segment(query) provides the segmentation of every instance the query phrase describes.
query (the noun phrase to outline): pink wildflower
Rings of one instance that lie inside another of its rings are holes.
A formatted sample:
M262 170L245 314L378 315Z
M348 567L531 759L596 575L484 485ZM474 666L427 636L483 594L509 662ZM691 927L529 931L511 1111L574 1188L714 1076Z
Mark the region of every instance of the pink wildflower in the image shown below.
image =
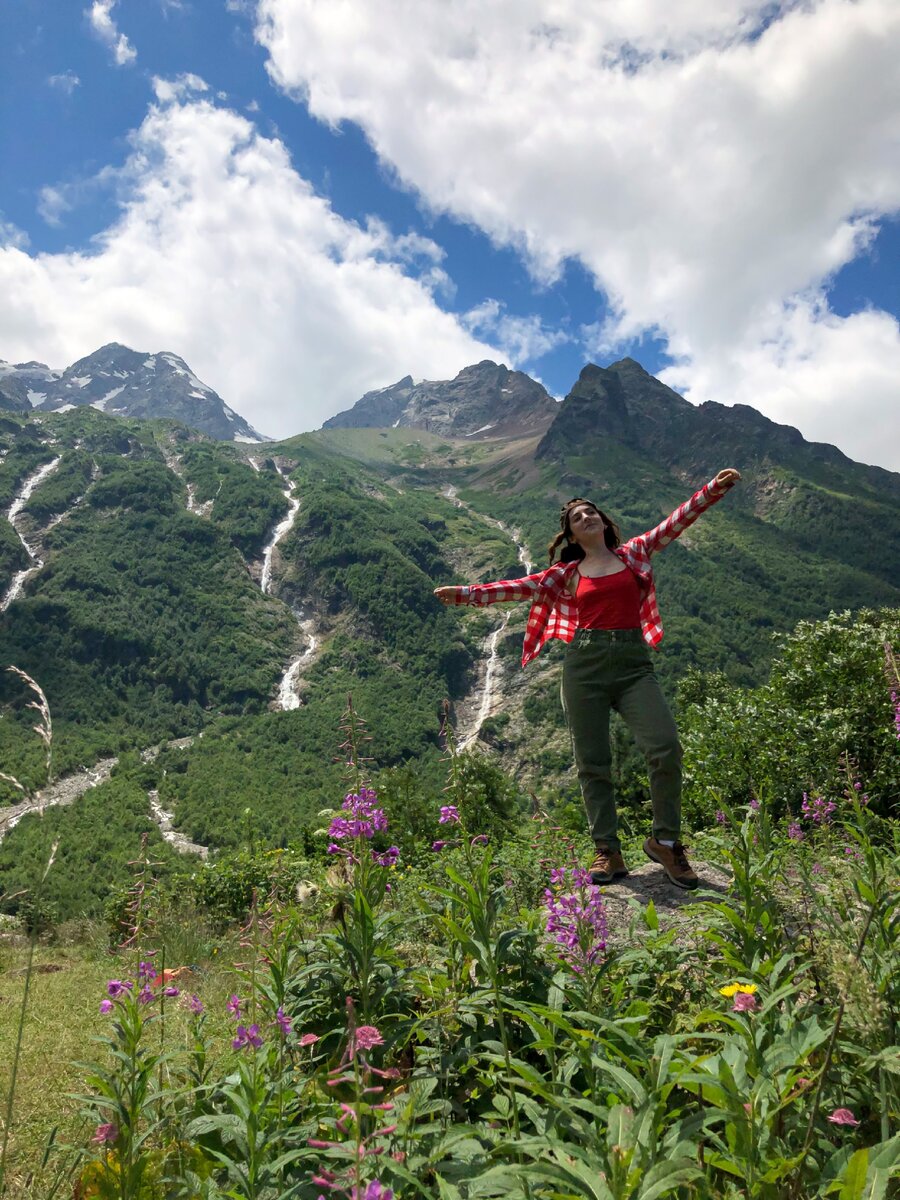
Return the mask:
M118 1137L119 1131L116 1123L105 1123L98 1126L91 1140L94 1143L100 1145L114 1142Z
M298 1041L299 1046L305 1047L314 1045L319 1040L318 1036L313 1033L306 1033L301 1035Z
M376 1027L368 1025L361 1025L354 1030L351 1039L351 1057L361 1050L369 1050L384 1043L384 1040L380 1032Z
M100 1015L106 1015L112 1010L114 1006L112 1001L105 997L100 1003L99 1008Z
M855 1117L852 1111L846 1108L836 1108L827 1118L828 1121L836 1125L851 1126L857 1126L861 1123Z
M248 1028L240 1024L237 1029L237 1036L233 1039L232 1044L235 1050L251 1047L258 1048L262 1046L262 1038L259 1032L259 1028L257 1024L251 1024Z
M756 1011L758 1004L755 995L740 991L738 991L734 997L733 1011L739 1013Z

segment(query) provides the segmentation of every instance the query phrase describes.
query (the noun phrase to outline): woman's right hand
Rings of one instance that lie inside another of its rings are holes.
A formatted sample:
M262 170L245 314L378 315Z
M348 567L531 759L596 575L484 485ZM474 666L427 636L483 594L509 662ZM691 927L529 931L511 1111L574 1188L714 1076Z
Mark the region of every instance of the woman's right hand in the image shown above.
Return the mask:
M441 603L448 606L456 605L464 603L465 594L467 589L460 586L443 586L434 589L434 594Z

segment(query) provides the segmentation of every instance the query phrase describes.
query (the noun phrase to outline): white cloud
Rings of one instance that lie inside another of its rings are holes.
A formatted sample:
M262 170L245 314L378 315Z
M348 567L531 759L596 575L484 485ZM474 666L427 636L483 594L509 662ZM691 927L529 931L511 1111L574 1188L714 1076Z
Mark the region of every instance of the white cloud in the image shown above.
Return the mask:
M183 100L192 95L204 93L209 90L208 85L202 78L192 73L183 73L172 80L156 76L152 77L151 83L155 96L160 103L169 103L175 100Z
M501 348L505 356L511 361L521 363L532 363L556 347L573 339L565 331L546 329L538 315L512 316L505 311L505 304L495 299L488 299L463 315L462 319L466 328L489 339Z
M81 82L79 76L70 69L60 74L55 74L48 77L47 82L49 86L62 92L67 95L71 95Z
M4 214L0 210L0 252L4 247L25 250L29 244L29 239L27 233L19 228L14 224L5 219Z
M900 210L900 7L895 0L807 0L773 5L764 0L609 0L601 6L578 0L454 0L382 0L376 8L364 0L258 0L257 27L274 81L332 125L348 119L361 125L383 162L432 209L475 223L498 243L519 247L537 278L552 283L569 257L586 265L613 306L600 338L608 346L651 330L666 340L685 388L727 402L737 386L751 395L772 397L770 415L800 425L808 438L832 437L851 455L872 455L869 443L842 391L819 387L839 353L866 354L877 322L881 352L889 355L897 337L896 321L881 313L840 320L822 299L830 277L865 248L883 216ZM893 424L878 453L882 462L900 442L896 402L882 408L884 389L873 387L873 413ZM778 363L782 386L772 389L772 363ZM852 364L841 375L852 392ZM857 379L871 369L859 358Z
M68 190L65 185L53 186L43 186L40 191L37 206L38 213L47 224L55 228L61 227L63 214L71 210L73 205L68 195Z
M441 251L426 239L404 234L396 238L379 220L364 227L341 218L294 170L282 143L262 137L248 119L201 99L154 106L132 138L131 156L117 179L121 216L87 251L30 255L12 245L0 249L0 316L4 358L67 364L112 339L148 352L167 348L183 356L195 372L260 430L281 437L315 427L369 389L396 381L408 372L418 377L447 378L469 363L499 355L495 347L473 336L435 302L430 272L438 267ZM106 167L101 180L108 187L111 171Z
M96 36L111 49L115 63L120 66L128 65L136 60L136 52L126 36L118 30L111 12L116 6L118 0L94 0L85 14Z

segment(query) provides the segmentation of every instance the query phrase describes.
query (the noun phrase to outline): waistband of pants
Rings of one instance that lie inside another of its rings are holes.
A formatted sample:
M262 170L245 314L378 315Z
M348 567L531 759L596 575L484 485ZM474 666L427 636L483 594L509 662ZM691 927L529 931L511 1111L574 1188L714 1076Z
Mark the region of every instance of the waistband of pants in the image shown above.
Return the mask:
M643 642L643 634L641 628L620 629L620 630L580 628L575 631L572 645L596 643L605 644L616 642Z

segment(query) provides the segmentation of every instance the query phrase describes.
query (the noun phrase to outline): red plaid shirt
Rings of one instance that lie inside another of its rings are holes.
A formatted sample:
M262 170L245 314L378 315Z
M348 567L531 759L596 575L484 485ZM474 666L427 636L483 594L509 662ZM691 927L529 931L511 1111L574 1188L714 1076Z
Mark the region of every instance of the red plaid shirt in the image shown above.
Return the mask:
M525 634L522 662L523 667L536 656L551 637L570 643L578 626L576 602L566 585L578 568L578 562L555 563L546 570L522 578L470 586L458 603L479 606L508 601L532 600ZM722 498L734 483L719 484L713 479L654 528L622 544L613 551L636 575L640 590L640 617L644 641L655 647L663 638L663 629L658 608L650 556L673 541L693 523L701 513Z

